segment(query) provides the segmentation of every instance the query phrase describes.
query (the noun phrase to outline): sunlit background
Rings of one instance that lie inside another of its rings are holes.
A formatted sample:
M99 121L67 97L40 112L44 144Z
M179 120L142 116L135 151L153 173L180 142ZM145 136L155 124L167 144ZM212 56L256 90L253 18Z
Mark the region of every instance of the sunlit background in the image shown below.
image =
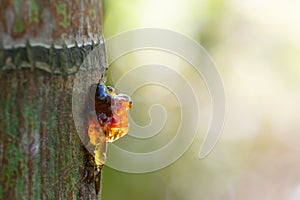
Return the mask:
M220 200L300 200L300 194L300 80L300 1L296 0L259 1L221 0L122 0L104 0L104 36L108 38L121 32L138 28L153 27L170 29L189 36L204 46L214 61L223 79L226 95L226 117L222 135L216 147L208 157L202 160L198 159L199 147L204 136L200 133L188 151L178 160L170 166L158 171L145 174L133 174L117 171L108 167L104 168L103 183L103 200L131 200L135 199L152 200ZM134 65L135 59L140 59L141 55L135 54L113 64L110 69L110 74L121 74L126 72L126 66ZM209 107L208 96L204 96L203 101L199 102L201 108ZM111 76L108 80L113 84Z

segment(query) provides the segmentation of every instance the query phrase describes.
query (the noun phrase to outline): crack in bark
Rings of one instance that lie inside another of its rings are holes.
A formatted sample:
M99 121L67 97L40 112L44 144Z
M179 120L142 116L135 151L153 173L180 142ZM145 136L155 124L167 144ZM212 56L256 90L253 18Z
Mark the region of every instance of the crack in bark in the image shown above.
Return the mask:
M39 69L52 74L61 74L65 76L77 73L79 69L81 64L89 53L95 48L103 46L103 38L99 38L98 43L94 43L80 46L76 43L71 47L67 47L65 43L62 47L56 47L52 44L49 48L47 45L43 46L40 44L33 46L28 40L25 46L22 46L10 48L5 48L0 46L0 71L13 70L29 69L33 70L35 68Z

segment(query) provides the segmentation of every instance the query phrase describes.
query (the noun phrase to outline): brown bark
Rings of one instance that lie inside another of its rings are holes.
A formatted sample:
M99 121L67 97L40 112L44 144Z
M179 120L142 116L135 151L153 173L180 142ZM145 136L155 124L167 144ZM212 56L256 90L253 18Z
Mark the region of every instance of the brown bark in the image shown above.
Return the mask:
M84 0L75 2L54 0L42 1L28 1L24 0L18 1L2 0L0 10L1 14L0 19L0 135L0 199L101 199L101 195L95 193L99 188L97 181L102 174L95 174L93 157L83 146L75 128L72 113L72 89L75 76L81 64L86 57L94 48L99 47L102 58L99 62L102 67L106 67L105 58L105 50L101 41L101 4L100 0ZM106 78L103 73L102 79Z
M76 41L81 43L87 40L96 39L98 38L101 31L101 21L102 19L101 0L80 0L76 1L56 0L22 0L18 1L6 0L1 0L0 13L0 31L4 46L9 46L19 44L24 44L27 38L33 43L41 43L44 45L53 43L61 46L63 43L72 44Z

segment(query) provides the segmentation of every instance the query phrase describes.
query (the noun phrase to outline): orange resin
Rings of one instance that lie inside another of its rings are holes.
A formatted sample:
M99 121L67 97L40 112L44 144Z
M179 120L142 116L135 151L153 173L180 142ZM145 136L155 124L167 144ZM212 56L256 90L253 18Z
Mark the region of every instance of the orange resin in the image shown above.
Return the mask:
M128 119L128 112L132 105L132 100L127 95L121 94L116 94L114 89L109 86L107 87L102 84L98 84L95 99L95 108L98 121L102 131L105 133L106 139L109 143L115 141L123 136L127 133L129 128ZM91 134L90 138L92 141L93 134ZM95 127L91 127L91 129L95 129Z

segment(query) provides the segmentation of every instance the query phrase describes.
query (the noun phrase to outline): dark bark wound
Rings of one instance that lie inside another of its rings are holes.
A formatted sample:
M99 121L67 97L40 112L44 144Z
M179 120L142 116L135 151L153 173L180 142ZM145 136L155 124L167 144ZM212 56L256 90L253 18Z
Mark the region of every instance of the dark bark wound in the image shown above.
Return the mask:
M56 48L52 44L50 48L42 46L32 46L27 40L26 46L22 47L10 48L6 49L0 46L0 71L8 70L12 70L29 69L37 68L44 71L55 74L62 74L66 76L72 74L76 73L79 69L83 61L86 57L94 48L99 46L99 43L94 43L94 42L90 45L86 45L78 46L77 42L76 45L69 48L65 45L61 48ZM98 42L99 41L103 42L103 38L99 38Z

